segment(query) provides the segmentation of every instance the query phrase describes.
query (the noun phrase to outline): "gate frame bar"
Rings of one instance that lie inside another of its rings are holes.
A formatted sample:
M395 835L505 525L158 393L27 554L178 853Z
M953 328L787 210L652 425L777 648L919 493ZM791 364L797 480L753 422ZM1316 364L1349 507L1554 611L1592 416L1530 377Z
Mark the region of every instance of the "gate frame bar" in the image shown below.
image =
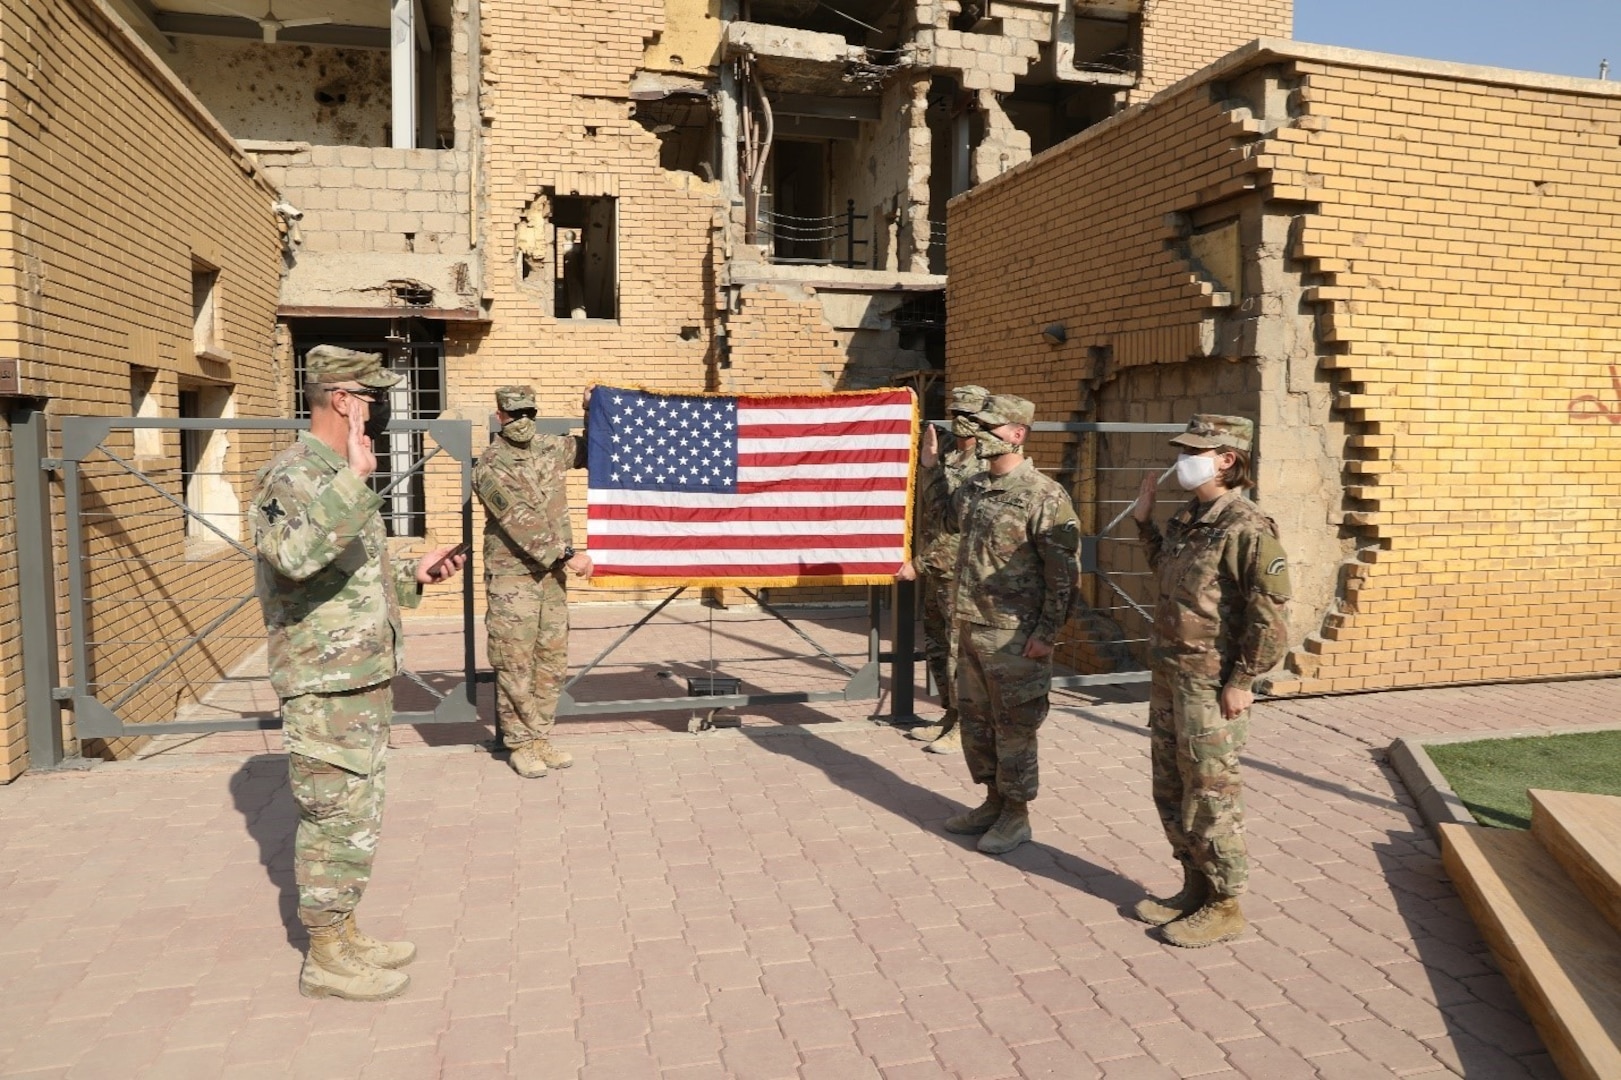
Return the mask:
M273 729L281 726L279 716L235 720L183 721L126 724L116 711L134 691L128 691L110 706L90 692L85 617L83 539L80 503L81 462L98 451L173 502L179 501L102 444L111 431L146 429L185 431L307 431L310 421L279 418L228 418L224 419L69 416L62 418L63 456L42 459L41 468L63 472L73 670L69 686L57 688L51 696L71 702L77 738L112 738L149 735ZM396 420L387 425L388 432L425 432L437 444L389 484L384 494L419 472L441 452L449 453L461 466L461 540L472 542L471 475L473 460L470 420ZM442 696L432 712L395 712L393 722L409 724L476 722L476 664L473 634L473 560L471 550L462 571L463 682ZM183 648L145 678L168 666L205 635L190 637ZM203 516L181 503L184 521ZM241 541L231 544L240 553L252 553ZM228 616L247 604L240 598ZM421 679L411 679L436 695Z

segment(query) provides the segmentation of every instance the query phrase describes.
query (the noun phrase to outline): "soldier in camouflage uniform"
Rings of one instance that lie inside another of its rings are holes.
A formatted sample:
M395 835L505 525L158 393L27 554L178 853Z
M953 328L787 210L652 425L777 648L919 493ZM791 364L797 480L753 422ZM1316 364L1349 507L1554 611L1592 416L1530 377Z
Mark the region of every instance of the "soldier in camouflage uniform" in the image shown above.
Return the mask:
M257 552L256 589L268 631L270 679L281 701L292 794L300 809L293 850L300 918L310 934L310 948L300 975L301 993L370 1001L391 998L406 989L409 976L397 970L416 953L411 943L378 941L360 933L353 914L369 880L380 828L384 796L384 766L392 709L391 681L403 660L404 638L398 610L419 604L422 584L446 580L460 568L465 556L446 558L452 547L442 547L417 560L391 560L379 510L383 501L365 483L377 466L371 442L388 422L388 390L402 378L386 370L377 355L319 345L308 353L306 395L311 414L311 427L259 474L250 512Z
M1069 611L1078 576L1079 527L1069 494L1022 456L1035 407L1027 400L1010 395L995 395L976 416L979 427L977 452L986 470L966 479L955 495L951 520L961 534L953 604L957 641L957 698L965 758L973 781L988 786L985 803L945 822L946 831L967 835L980 834L979 851L1004 854L1032 837L1027 805L1038 791L1037 731L1047 715L1054 648Z
M1159 586L1150 646L1151 669L1150 722L1153 797L1167 836L1184 873L1183 890L1171 897L1145 899L1135 909L1140 919L1161 927L1166 940L1183 947L1202 947L1238 937L1247 925L1237 899L1246 889L1248 874L1239 755L1246 741L1253 682L1282 658L1287 642L1285 608L1291 591L1286 559L1274 523L1248 497L1253 425L1243 417L1198 413L1172 442L1182 451L1177 464L1178 483L1194 497L1174 514L1163 534L1151 520L1157 477L1146 476L1133 512Z
M977 425L972 416L985 406L989 394L983 387L968 385L952 390L949 410L956 447L941 458L933 424L926 429L921 465L916 555L896 578L917 581L922 600L925 655L944 710L941 722L912 729L906 737L925 742L926 751L943 754L960 752L962 743L954 697L956 668L950 609L954 584L959 535L947 526L950 504L962 482L985 467L975 452Z
M487 597L486 623L489 659L497 677L497 716L511 766L521 777L535 778L572 764L572 757L549 742L560 692L567 675L569 622L565 571L589 580L592 570L591 557L573 546L565 486L567 470L586 465L586 437L535 433L536 399L529 386L503 386L496 393L500 432L481 456L473 472L473 487L486 511L484 566Z

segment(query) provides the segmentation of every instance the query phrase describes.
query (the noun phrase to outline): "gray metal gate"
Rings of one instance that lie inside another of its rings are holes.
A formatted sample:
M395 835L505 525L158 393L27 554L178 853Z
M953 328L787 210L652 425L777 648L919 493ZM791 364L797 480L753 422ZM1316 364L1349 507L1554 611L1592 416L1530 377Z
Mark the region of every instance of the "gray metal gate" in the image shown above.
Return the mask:
M281 722L272 702L258 716L206 718L185 715L209 697L195 689L230 682L239 660L265 641L253 594L253 554L241 521L187 489L201 474L246 497L247 483L231 484L201 446L183 454L191 476L166 452L148 460L107 446L112 434L128 432L134 449L142 433L173 433L183 440L233 433L251 445L237 451L262 464L308 423L281 419L220 420L69 417L62 420L62 456L45 458L44 414L34 412L18 423L20 536L26 551L49 544L48 500L29 461L61 474L64 483L71 673L66 685L56 685L50 560L38 552L22 561L25 656L28 683L30 756L35 766L55 764L62 756L61 732L50 705L71 705L79 739L272 728ZM1058 471L1073 495L1084 525L1081 558L1084 606L1073 628L1098 669L1055 679L1057 689L1146 682L1150 675L1131 655L1146 633L1150 613L1126 585L1145 572L1117 554L1136 481L1147 468L1163 468L1163 436L1183 430L1179 424L1037 423L1035 432L1074 434ZM908 583L893 594L891 649L881 650L879 626L887 590L869 590L869 656L853 669L808 638L810 644L849 678L842 689L761 694L713 693L683 698L580 703L565 690L559 715L662 709L709 710L740 706L873 698L878 695L880 664L891 664L891 719L912 718L915 651L913 628L914 590ZM390 424L390 435L404 435L415 450L407 467L376 480L381 495L424 489L428 464L443 454L455 463L460 538L471 543L473 447L469 421L401 421ZM406 671L401 677L425 695L429 708L400 710L395 719L412 724L477 721L473 565L461 576L461 662L459 671ZM1156 436L1132 453L1111 453L1109 440ZM571 678L569 688L633 633L633 628ZM562 433L579 422L551 418L541 428ZM176 580L204 587L176 594ZM177 563L190 573L165 571Z
M282 419L171 419L68 417L62 420L62 455L43 464L61 472L64 485L71 677L53 696L71 705L79 739L269 728L281 725L265 680L240 668L266 641L254 594L254 552L245 512L252 469L228 470L226 440L237 440L236 459L263 465L309 423ZM397 507L399 492L427 489L428 464L444 454L459 472L458 534L471 544L472 424L464 420L400 421L390 424L389 437L414 449L391 473L378 472L373 489ZM473 621L474 569L470 561L461 575L462 652L459 669L400 673L427 708L396 712L395 721L414 725L477 720ZM230 682L264 708L254 717L191 718ZM170 431L181 440L180 469L162 441ZM108 445L114 432L129 432L129 457ZM392 532L403 518L397 508L389 518ZM144 458L139 451L147 441L158 453Z
M1107 422L1037 423L1032 426L1037 433L1054 432L1077 436L1067 448L1060 472L1064 474L1082 525L1079 595L1070 627L1069 655L1107 670L1054 678L1053 688L1066 689L1149 682L1150 672L1139 661L1152 620L1152 613L1128 588L1132 578L1147 578L1146 564L1137 544L1135 529L1126 525L1135 501L1137 485L1146 471L1158 472L1162 481L1171 470L1165 467L1166 436L1186 430L1184 424Z

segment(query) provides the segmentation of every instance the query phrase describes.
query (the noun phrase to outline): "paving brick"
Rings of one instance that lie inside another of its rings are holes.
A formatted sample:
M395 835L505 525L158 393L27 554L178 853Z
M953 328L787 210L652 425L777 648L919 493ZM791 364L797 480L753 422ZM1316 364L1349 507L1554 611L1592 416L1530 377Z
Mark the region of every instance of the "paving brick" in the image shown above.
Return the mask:
M944 1070L965 1080L984 1080L1015 1075L1014 1056L1003 1033L977 1026L934 1032L934 1056Z
M801 1051L802 1062L799 1071L800 1080L882 1080L882 1074L873 1063L853 1047L842 1047Z
M1309 1080L1317 1075L1315 1068L1306 1058L1266 1037L1238 1040L1223 1045L1223 1050L1232 1066L1243 1076L1265 1077L1269 1080Z
M1062 1040L1022 1045L1014 1050L1019 1075L1034 1080L1085 1080L1103 1075L1100 1067L1088 1060L1073 1047Z
M880 1067L930 1061L934 1059L928 1030L905 1014L891 1013L858 1018L855 1024L855 1043Z
M766 1080L797 1077L800 1061L796 1050L775 1030L752 1032L727 1036L721 1051L721 1061L731 1075L757 1077Z

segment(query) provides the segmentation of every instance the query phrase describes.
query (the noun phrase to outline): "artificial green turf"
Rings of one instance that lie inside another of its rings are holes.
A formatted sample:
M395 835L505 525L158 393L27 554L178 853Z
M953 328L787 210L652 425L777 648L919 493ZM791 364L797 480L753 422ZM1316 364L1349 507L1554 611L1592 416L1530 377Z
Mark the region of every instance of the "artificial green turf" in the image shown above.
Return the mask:
M1621 731L1597 732L1429 745L1425 749L1456 794L1482 825L1522 829L1530 828L1531 805L1525 790L1534 788L1621 796Z

